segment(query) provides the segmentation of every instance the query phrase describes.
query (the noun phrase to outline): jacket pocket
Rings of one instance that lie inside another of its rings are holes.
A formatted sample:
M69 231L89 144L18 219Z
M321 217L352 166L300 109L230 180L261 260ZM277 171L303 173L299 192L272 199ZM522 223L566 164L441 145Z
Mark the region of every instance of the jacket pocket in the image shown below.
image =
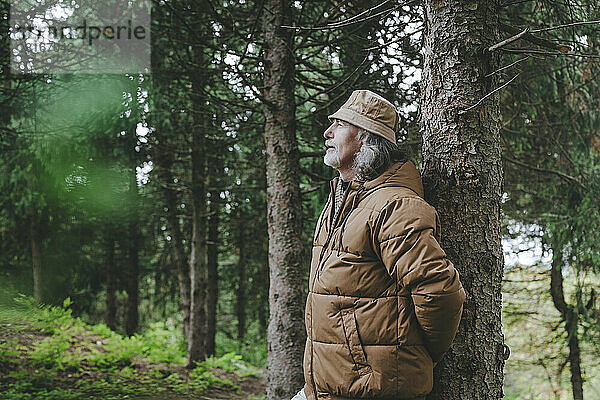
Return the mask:
M354 368L358 373L360 375L364 375L371 372L371 368L367 362L366 355L359 336L355 313L353 308L341 309L341 315L343 323L344 332L352 360L354 364Z

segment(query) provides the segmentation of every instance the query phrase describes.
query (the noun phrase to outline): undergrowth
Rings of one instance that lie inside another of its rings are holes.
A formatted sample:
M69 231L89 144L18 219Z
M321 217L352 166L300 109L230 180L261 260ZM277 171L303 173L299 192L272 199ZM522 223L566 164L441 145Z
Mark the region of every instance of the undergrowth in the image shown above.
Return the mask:
M217 358L211 357L191 370L185 369L185 349L174 326L156 322L146 332L130 337L125 337L112 331L105 324L89 325L72 315L70 309L71 301L67 297L62 307L50 306L36 306L31 298L18 295L10 307L0 306L0 399L70 399L91 398L114 399L139 398L179 398L172 395L198 396L210 388L224 388L240 395L240 383L246 376L260 376L261 370L245 362L240 355L231 352ZM167 392L171 395L164 397Z

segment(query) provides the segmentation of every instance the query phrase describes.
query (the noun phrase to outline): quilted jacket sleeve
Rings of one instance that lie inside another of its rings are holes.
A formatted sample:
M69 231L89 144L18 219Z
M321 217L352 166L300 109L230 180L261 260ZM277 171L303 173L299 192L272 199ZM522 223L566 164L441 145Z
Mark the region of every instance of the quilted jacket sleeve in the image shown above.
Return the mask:
M460 282L458 273L439 244L440 226L436 210L419 197L406 197L393 200L387 204L379 215L374 230L374 247L378 250L382 261L390 273L398 282L400 292L410 293L413 301L415 314L423 333L427 348L433 361L437 362L449 348L456 334L462 313L462 306L465 299L465 292Z

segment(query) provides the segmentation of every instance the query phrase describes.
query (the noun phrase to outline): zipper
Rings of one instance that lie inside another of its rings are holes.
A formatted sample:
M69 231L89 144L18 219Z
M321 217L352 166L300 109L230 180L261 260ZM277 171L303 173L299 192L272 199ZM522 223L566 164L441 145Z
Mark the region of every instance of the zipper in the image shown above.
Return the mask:
M336 224L341 218L343 207L346 201L351 188L351 183L350 183L344 194L343 200L340 205L340 209L334 221L332 222L329 234L321 250L319 257L319 263L311 286L314 288L314 284L328 259L334 251L335 245L335 240L330 253L324 261L323 256L325 251L328 247L333 236L333 232L335 231ZM364 184L357 191L350 210L343 220L339 238L340 246L341 244L342 231L345 224L357 203L358 195L365 189ZM315 399L319 398L314 380L313 359L314 350L313 349L314 344L311 340L311 356L310 360L311 366L311 382ZM332 212L336 212L333 208L335 205L335 195L332 182L330 182L330 196L327 202L332 204ZM311 320L311 331L312 329L312 318ZM319 232L320 234L321 226L319 228Z
M311 339L310 372L311 384L313 392L315 399L319 398L314 379L313 360L314 344ZM329 182L330 188L330 194L325 209L326 210L328 205L334 206L335 202L334 203L335 195L333 189L333 185L332 181ZM329 215L322 215L321 221L316 238L320 235L321 228L326 223L326 219L331 220L331 209ZM322 258L324 249L325 249L329 239L329 237L324 244L321 251L319 258L319 264ZM318 277L319 273L319 268L317 267L313 281L311 287L314 288L314 284ZM312 317L311 319L311 337L312 335Z
M325 243L322 248L319 258L319 265L315 275L315 279L319 277L320 272L322 272L324 265L331 255L335 246L335 242L330 253L324 261L323 256L329 245L334 235L333 235L336 226L341 217L343 208L346 201L351 188L351 181L344 193L343 199L340 205L340 209L337 213L336 217L331 226L331 228ZM335 200L335 194L332 186L331 188L332 195ZM341 184L339 180L338 179L338 184ZM335 201L332 202L335 204ZM332 209L334 212L336 211Z

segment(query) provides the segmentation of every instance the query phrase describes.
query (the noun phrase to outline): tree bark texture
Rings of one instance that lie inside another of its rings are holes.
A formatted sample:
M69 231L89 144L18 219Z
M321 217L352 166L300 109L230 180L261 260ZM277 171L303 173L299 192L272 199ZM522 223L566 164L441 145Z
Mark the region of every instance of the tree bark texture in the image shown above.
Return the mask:
M117 327L116 316L117 311L116 290L116 279L115 256L115 241L110 230L106 231L106 249L105 247L106 255L106 318L105 316L106 324L111 330L116 331Z
M280 28L284 25L292 25L293 13L291 0L265 0L262 22L264 37L264 57L265 63L264 84L265 143L267 158L266 178L267 182L267 219L268 223L270 286L269 295L270 315L267 337L268 345L267 400L291 399L304 384L302 364L306 335L304 321L304 287L302 265L301 219L302 209L299 169L299 155L296 137L294 87L293 30Z
M498 40L498 1L449 1L425 0L423 4L426 24L424 40L424 64L421 86L421 127L423 138L423 178L427 200L438 210L442 226L442 244L450 260L455 264L467 294L460 327L452 347L434 369L434 389L427 399L500 399L502 395L504 352L503 334L501 328L501 284L503 272L503 255L501 243L501 202L503 173L501 161L499 102L497 95L491 96L469 111L464 111L498 86L495 76L485 77L498 67L498 56L486 50Z
M556 309L561 313L561 317L565 322L565 328L567 335L569 354L569 362L571 377L572 392L574 400L583 400L583 384L578 333L578 315L575 309L565 301L563 283L562 267L563 269L562 253L559 245L553 242L552 247L553 252L551 278L551 296Z
M138 198L138 191L136 169L134 165L130 174L129 193L130 204L128 250L128 270L126 282L127 302L125 325L125 331L128 336L134 335L138 329L139 319L139 255L140 239L138 207L139 203ZM135 136L135 130L131 133Z
M190 261L191 300L190 305L190 327L188 341L188 357L187 362L188 368L192 368L199 362L203 361L206 357L206 346L205 342L206 328L206 309L205 309L207 269L207 221L206 182L205 133L204 126L200 122L204 116L198 113L195 126L199 128L193 131L191 140L192 144L191 152L192 162L192 183L191 187L193 212L192 217L192 237ZM193 103L199 106L202 102L198 99Z

